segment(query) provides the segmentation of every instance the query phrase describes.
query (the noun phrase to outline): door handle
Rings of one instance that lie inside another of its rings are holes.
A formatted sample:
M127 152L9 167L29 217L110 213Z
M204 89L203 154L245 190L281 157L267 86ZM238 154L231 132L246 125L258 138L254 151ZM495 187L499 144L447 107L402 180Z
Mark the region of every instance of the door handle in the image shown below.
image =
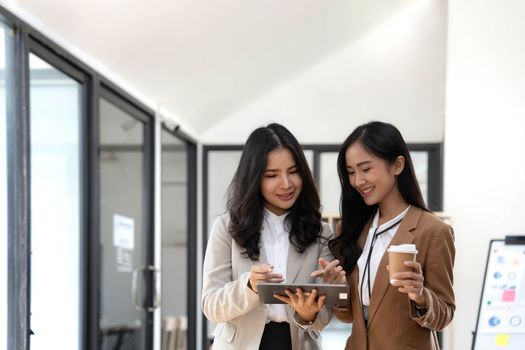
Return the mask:
M149 265L147 266L142 266L137 268L133 270L132 277L131 290L133 303L136 309L140 311L147 311L151 312L155 310L160 304L161 299L160 280L161 282L160 274L160 270L154 266ZM153 305L149 307L144 307L143 298L141 301L141 294L143 294L145 283L144 283L146 272L153 272L153 280L154 292Z
M161 272L159 268L150 265L148 268L153 274L154 297L152 306L148 308L148 311L152 312L157 308L160 306L161 298Z
M132 277L131 290L133 303L136 309L140 311L144 311L145 310L143 306L141 301L139 299L139 290L142 290L143 280L142 276L145 275L142 273L146 270L144 266L137 268L133 270ZM140 273L140 278L139 276Z

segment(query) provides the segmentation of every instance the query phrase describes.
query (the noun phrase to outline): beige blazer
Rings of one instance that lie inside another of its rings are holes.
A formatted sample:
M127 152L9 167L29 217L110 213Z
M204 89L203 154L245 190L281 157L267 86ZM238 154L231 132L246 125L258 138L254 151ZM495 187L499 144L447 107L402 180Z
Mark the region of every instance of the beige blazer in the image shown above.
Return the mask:
M359 350L380 350L439 349L435 332L443 329L451 322L455 309L453 286L453 266L455 255L453 229L431 213L412 206L407 213L391 242L391 245L414 243L418 250L417 261L421 262L424 279L424 292L429 303L428 311L421 318L417 315L415 307L406 294L399 292L396 287L390 285L387 268L388 254L384 255L380 263L374 283L369 308L369 316L368 325L364 322L358 288L358 270L357 265L348 278L351 292L349 306L334 308L334 315L340 320L353 323L351 335L347 341L346 349ZM359 237L359 245L363 247L370 226L370 222Z
M268 263L262 243L259 261L254 262L240 253L244 250L233 239L228 229L229 215L225 214L216 219L210 234L203 267L203 284L201 306L204 314L211 321L218 324L214 333L214 350L258 350L266 322L266 306L259 303L258 295L248 287L249 271L254 264ZM290 243L287 270L286 281L290 283L315 283L314 279L309 274L318 268L318 260L321 256L329 260L334 259L326 244L313 244L300 255ZM331 311L325 307L319 313L317 319L309 326L299 327L295 320L293 311L289 307L288 314L293 350L321 349L320 332L328 323L331 317ZM323 223L322 236L327 239L333 238L333 231L327 224Z

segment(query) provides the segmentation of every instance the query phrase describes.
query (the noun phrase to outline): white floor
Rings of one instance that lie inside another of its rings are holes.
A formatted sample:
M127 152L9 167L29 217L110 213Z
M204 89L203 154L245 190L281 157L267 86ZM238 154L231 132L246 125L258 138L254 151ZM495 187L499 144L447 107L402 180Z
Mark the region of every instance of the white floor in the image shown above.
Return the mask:
M344 349L346 344L347 339L351 333L351 324L341 322L334 318L333 318L328 326L323 330L322 335L322 341L323 349L328 350L333 350Z

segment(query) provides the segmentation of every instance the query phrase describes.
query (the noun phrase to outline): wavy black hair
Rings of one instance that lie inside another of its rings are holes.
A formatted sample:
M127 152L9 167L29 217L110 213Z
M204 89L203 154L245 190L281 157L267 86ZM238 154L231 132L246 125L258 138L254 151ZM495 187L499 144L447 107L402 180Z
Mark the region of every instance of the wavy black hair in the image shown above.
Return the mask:
M253 131L248 138L244 147L239 164L228 190L228 196L227 207L230 217L229 229L235 241L246 250L242 253L254 261L259 259L261 230L264 217L264 207L265 201L261 191L262 177L267 165L267 155L273 150L287 148L292 154L299 174L303 183L302 190L295 203L290 209L286 219L290 226L289 239L298 252L302 253L310 245L319 239L321 231L320 201L316 186L301 147L290 131L280 124L273 123L265 127L261 127Z
M343 267L349 274L355 266L362 252L358 242L359 237L367 223L375 213L378 205L367 205L358 191L351 186L348 174L346 160L346 153L349 147L359 141L365 150L391 164L400 156L405 157L405 165L402 171L397 177L397 185L402 198L409 204L427 211L414 169L408 148L399 130L393 125L378 121L374 121L359 126L347 137L340 149L337 161L337 166L341 187L341 198L340 202L341 218L341 225L339 234L328 243L333 254L341 260Z

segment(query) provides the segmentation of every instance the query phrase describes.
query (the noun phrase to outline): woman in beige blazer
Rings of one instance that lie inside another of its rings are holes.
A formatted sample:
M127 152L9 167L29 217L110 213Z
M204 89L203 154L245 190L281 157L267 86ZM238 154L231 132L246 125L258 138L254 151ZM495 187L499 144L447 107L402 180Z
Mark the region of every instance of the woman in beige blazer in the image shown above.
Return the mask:
M416 178L408 149L398 129L392 125L380 122L370 122L355 129L343 144L338 157L338 170L342 188L342 220L336 231L337 236L329 245L346 270L351 291L349 304L335 307L333 312L339 320L353 323L351 335L347 342L346 349L359 350L376 350L439 349L436 334L451 322L455 309L453 286L453 265L455 254L452 228L444 223L426 208ZM418 250L417 261L405 261L405 265L411 271L397 273L392 284L389 278L387 248L392 245L414 244Z
M320 349L320 331L329 321L331 312L324 307L324 296L317 298L314 292L307 296L299 290L279 298L288 304L281 305L260 305L257 293L257 283L262 281L296 283L314 283L315 279L310 275L318 266L319 259L334 259L327 244L333 235L329 226L321 222L319 209L320 203L316 187L299 143L287 129L277 124L271 124L266 127L256 129L249 137L244 147L240 162L228 192L228 213L217 218L210 233L203 270L202 310L209 320L218 324L214 333L213 349L265 350Z

